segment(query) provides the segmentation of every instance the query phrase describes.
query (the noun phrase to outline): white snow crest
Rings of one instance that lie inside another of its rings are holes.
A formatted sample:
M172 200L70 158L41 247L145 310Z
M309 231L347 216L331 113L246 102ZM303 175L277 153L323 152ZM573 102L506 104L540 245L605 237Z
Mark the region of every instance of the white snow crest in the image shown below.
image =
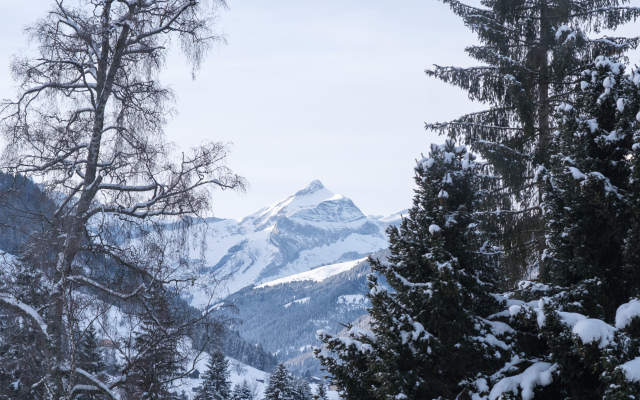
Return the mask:
M640 356L617 367L618 368L622 369L624 373L627 380L634 382L640 382Z
M537 386L548 386L552 381L552 374L557 369L558 365L545 362L539 362L532 365L520 374L502 379L494 386L489 395L489 400L495 400L505 393L512 393L517 394L520 388L522 400L529 400L533 399L534 393L533 389Z
M578 180L582 180L586 178L586 175L574 167L568 167L569 172L571 173L574 179Z
M627 327L631 322L633 318L640 317L640 301L637 299L632 299L630 302L623 304L616 310L615 324L616 329L623 329Z
M256 289L287 283L302 281L310 281L321 282L330 277L352 269L367 259L368 258L363 258L357 260L334 264L318 268L308 271L267 282L254 287Z
M555 36L556 39L560 39L560 38L564 32L570 32L572 31L570 27L566 25L561 25L557 30Z
M619 74L621 72L621 68L623 68L623 64L621 63L613 62L608 58L604 56L598 56L596 59L595 63L596 67L603 67L608 66L611 72L615 74Z
M437 232L441 231L441 229L438 225L434 224L433 224L429 226L429 233L431 234L435 234L433 233Z
M578 321L573 328L572 333L578 337L585 344L597 342L600 349L608 346L614 339L614 334L616 330L613 326L606 324L603 320L586 318Z

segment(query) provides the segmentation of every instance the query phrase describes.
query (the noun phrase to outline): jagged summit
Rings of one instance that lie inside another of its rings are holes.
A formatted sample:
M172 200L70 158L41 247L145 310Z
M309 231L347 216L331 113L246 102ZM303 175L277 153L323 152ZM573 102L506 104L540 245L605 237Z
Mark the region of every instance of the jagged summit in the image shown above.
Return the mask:
M327 189L319 180L314 180L304 188L276 203L258 210L239 221L223 220L209 225L214 233L207 237L206 266L202 272L217 276L233 276L227 283L230 292L234 292L244 287L307 271L315 267L360 259L387 246L385 231L388 222L366 217L350 199Z
M314 193L323 189L327 190L326 189L320 180L313 180L312 182L303 189L297 192L294 196L305 196L310 195Z

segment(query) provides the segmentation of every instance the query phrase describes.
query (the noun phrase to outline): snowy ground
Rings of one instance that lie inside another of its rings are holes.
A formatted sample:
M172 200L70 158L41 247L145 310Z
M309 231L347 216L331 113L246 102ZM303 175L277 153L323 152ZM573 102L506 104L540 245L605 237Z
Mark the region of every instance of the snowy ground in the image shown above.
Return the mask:
M256 400L260 400L264 399L264 391L268 382L269 374L265 372L244 364L232 358L226 357L229 362L230 375L230 379L232 389L237 384L241 384L245 379L253 389L256 396ZM203 379L195 379L187 378L180 382L179 393L183 390L190 400L194 398L194 393L193 389L201 385ZM207 356L202 358L195 367L202 373L206 372L206 365L208 361ZM328 391L329 400L340 400L341 398L336 391ZM316 394L317 385L311 383L312 392Z

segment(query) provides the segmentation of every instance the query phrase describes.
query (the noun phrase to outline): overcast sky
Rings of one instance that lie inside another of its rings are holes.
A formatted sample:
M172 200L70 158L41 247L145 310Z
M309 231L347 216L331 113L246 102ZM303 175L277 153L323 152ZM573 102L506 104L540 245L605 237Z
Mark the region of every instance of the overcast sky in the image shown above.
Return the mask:
M467 100L464 92L427 77L423 71L434 64L463 66L472 64L463 51L475 38L447 8L436 0L397 0L392 2L376 0L228 0L229 9L220 13L217 30L226 35L227 43L211 53L194 81L183 58L171 56L162 82L170 85L177 95L177 115L167 127L168 138L184 149L206 140L234 142L229 165L250 182L248 193L215 192L213 213L218 217L239 218L297 191L315 179L320 179L328 189L351 198L365 214L389 214L411 207L414 160L427 151L430 143L444 140L424 130L424 122L445 121L480 107ZM14 97L8 71L9 57L27 43L22 28L46 12L51 0L23 0L2 5L0 17L0 98Z

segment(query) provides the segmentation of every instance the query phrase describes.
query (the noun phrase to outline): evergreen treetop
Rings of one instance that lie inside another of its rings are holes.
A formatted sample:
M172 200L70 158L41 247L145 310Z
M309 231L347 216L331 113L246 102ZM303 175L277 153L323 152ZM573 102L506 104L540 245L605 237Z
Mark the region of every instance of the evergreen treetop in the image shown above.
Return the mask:
M274 369L269 378L268 384L265 390L265 400L294 400L294 393L290 376L286 367L281 361Z
M464 146L456 146L452 139L441 146L432 145L429 157L419 161L416 170L416 193L413 206L398 228L389 228L390 254L387 261L369 259L374 272L369 278L371 306L371 332L349 326L348 337L337 337L321 330L319 334L328 349L317 349L316 354L343 393L349 399L385 399L391 397L411 399L452 398L467 391L466 386L480 379L500 358L509 354L509 345L497 337L506 338L510 332L503 324L486 320L488 316L498 310L499 303L491 294L496 282L495 271L489 243L479 241L482 222L476 219L478 203L482 200L480 166ZM387 285L380 284L379 276L384 277Z
M210 354L206 372L202 375L202 382L201 386L197 388L196 393L195 400L228 400L231 396L231 384L229 380L230 375L229 368L229 363L224 354L219 351L215 351Z

